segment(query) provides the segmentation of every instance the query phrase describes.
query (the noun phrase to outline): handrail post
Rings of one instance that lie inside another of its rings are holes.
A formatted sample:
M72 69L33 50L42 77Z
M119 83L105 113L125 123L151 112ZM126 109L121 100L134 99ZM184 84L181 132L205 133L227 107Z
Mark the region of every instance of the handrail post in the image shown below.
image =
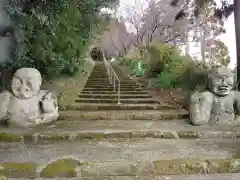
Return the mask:
M113 80L114 92L115 90L115 84L116 86L115 81L115 76L113 76Z
M118 104L122 104L120 102L120 79L118 82Z
M118 90L117 95L118 97L117 104L121 104L120 99L120 80L119 78L110 64L106 59L104 56L103 61L104 65L106 70L109 77L108 76L111 85L112 84L113 84L114 92L116 92L116 79L118 82L118 88L117 92Z

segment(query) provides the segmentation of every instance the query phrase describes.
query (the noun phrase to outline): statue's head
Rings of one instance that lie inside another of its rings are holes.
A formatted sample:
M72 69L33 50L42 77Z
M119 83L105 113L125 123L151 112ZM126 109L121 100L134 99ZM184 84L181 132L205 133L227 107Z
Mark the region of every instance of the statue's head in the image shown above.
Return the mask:
M13 76L12 83L12 91L15 96L20 99L28 99L34 96L38 95L41 86L42 80L40 72L36 69L32 68L20 68L22 69L18 69Z
M233 74L229 68L225 66L216 67L218 66L214 67L213 67L208 77L209 79L209 86L211 91L215 94L219 96L225 96L229 95L231 91L233 88L234 82L234 78Z

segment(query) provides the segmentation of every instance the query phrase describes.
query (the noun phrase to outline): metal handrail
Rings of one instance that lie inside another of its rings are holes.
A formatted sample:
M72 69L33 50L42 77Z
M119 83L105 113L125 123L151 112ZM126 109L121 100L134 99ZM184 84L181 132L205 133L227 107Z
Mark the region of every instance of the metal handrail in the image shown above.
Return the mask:
M116 79L118 82L118 102L116 103L121 104L120 101L120 80L116 73L110 64L108 60L107 62L107 59L103 56L104 65L109 77L110 84L113 84L114 90L115 92L116 90Z

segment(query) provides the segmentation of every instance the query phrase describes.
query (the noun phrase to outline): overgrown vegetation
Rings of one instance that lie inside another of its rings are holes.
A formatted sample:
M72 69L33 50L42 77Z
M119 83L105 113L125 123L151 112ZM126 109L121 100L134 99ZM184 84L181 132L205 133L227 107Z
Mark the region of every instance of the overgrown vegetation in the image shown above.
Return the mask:
M207 84L207 73L208 69L202 64L197 61L193 61L190 57L181 55L179 49L174 46L167 44L152 44L145 52L144 59L134 58L126 59L122 59L121 63L132 68L134 75L139 76L145 76L149 78L154 78L154 86L158 88L166 89L175 88L181 88L187 91L191 91L197 89L205 88Z
M107 1L95 0L90 0L86 1L82 0L77 1L75 0L63 0L41 1L35 1L39 3L27 11L23 8L28 6L25 3L24 6L22 1L11 0L6 9L12 20L12 27L15 27L15 42L11 59L5 63L5 67L12 71L24 66L37 68L42 73L45 78L50 78L55 77L61 74L73 75L80 69L83 64L83 57L89 45L91 37L103 29L109 21L109 17L106 15L102 15L99 13L102 6L106 6Z

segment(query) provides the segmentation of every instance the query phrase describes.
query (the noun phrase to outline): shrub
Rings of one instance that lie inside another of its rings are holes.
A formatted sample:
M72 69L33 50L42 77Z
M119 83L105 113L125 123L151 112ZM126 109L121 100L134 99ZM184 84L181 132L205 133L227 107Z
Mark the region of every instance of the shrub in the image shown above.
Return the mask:
M143 76L147 73L149 68L148 67L148 63L147 65L146 61L139 59L130 59L124 58L120 60L120 64L123 65L130 67L132 70L132 74L136 76ZM140 64L140 69L139 67Z
M162 73L166 64L168 64L172 61L171 56L177 54L181 53L180 52L177 48L177 47L167 44L152 44L145 50L145 54L146 60L149 66L149 69L148 76L152 77L156 77L157 75Z
M18 34L16 37L15 48L16 48L12 58L4 65L12 71L24 66L37 68L42 73L45 78L55 77L60 74L74 75L80 68L84 61L82 60L90 41L92 35L93 29L99 28L98 24L100 24L107 20L98 14L100 8L96 5L96 1L55 0L44 3L43 1L40 6L36 6L33 10L27 13L22 13L19 9L19 4L10 3L7 7L7 11L11 17L13 25L16 29ZM9 2L17 2L13 0Z
M166 63L163 72L157 76L157 78L155 82L157 87L164 88L162 89L173 88L181 88L186 90L189 91L196 89L196 88L201 89L206 87L207 83L207 70L203 65L198 63L199 62L194 61L190 58L185 56L179 56L173 55L169 58L171 59L167 65Z

